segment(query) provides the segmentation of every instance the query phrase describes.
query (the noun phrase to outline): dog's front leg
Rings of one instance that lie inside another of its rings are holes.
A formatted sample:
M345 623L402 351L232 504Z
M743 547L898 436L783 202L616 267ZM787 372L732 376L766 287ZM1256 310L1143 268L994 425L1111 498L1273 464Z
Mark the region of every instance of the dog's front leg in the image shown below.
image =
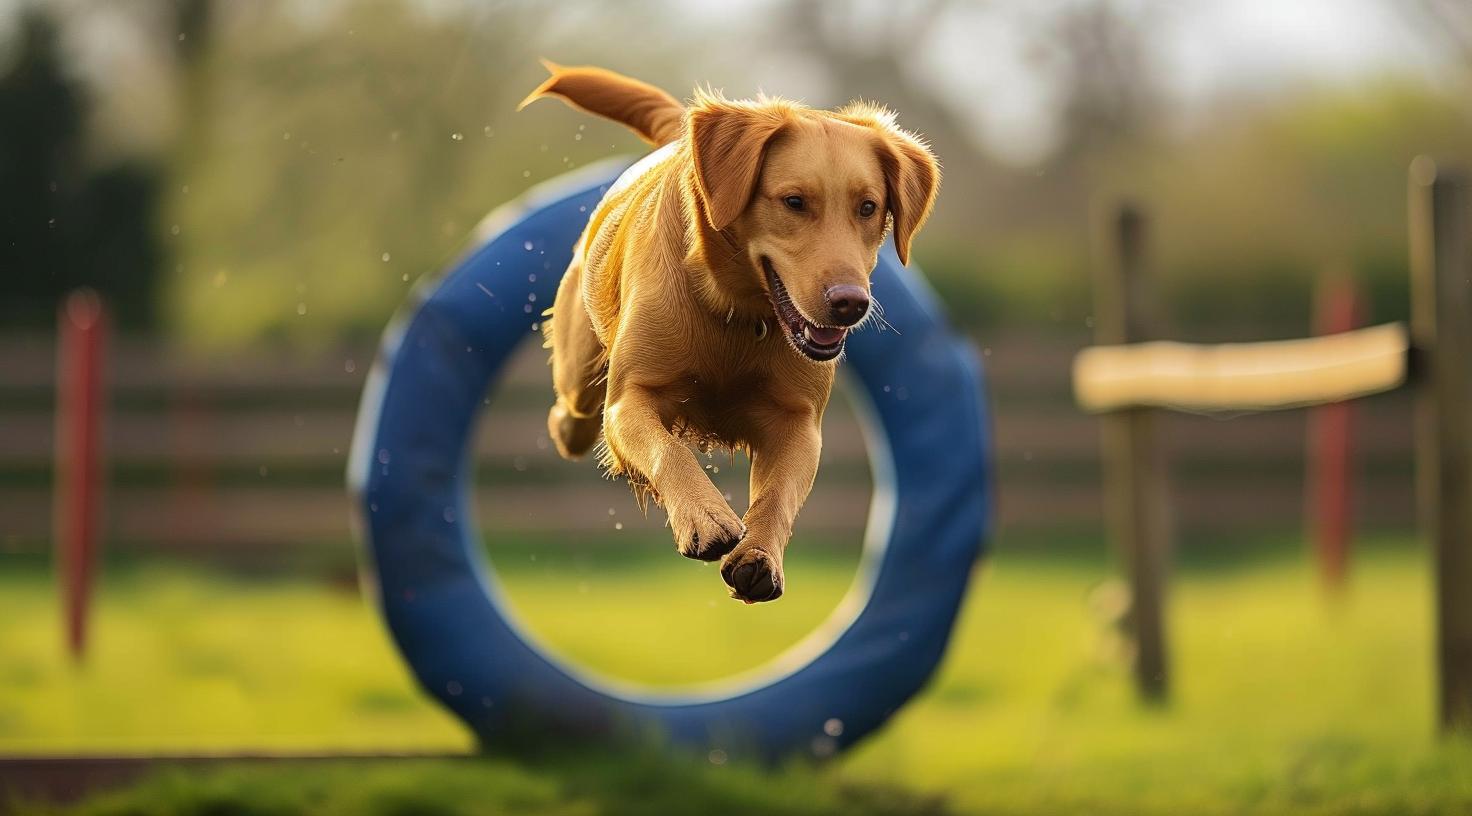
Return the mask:
M660 397L654 391L640 386L614 383L605 412L605 436L615 471L621 471L633 481L647 483L668 514L677 549L687 557L709 561L718 560L733 549L746 533L742 522L703 470L691 449L671 432L662 414Z
M729 555L722 566L722 577L731 588L732 596L747 603L775 600L783 593L783 557L798 512L809 494L817 472L821 448L821 435L818 416L809 412L794 412L765 417L760 435L752 442L751 503L745 517L747 536Z

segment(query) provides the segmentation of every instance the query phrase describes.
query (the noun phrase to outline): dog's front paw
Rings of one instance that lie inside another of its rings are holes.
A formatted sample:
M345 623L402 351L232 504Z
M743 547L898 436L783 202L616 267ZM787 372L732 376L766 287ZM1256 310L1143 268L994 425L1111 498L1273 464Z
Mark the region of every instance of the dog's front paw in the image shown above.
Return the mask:
M745 535L747 529L741 520L723 501L709 505L701 504L687 508L671 509L670 516L676 547L681 554L689 558L706 561L716 561L732 551Z
M747 546L733 551L726 559L721 568L722 577L731 590L731 596L748 604L775 600L783 594L783 574L780 561L757 546Z

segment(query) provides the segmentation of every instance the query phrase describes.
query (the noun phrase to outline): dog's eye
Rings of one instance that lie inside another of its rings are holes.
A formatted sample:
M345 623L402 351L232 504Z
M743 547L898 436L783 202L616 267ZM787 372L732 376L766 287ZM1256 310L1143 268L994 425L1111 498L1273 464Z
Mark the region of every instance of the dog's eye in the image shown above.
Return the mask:
M790 209L794 211L803 211L805 206L804 199L800 196L788 196L783 199L785 205Z
M863 218L870 218L877 210L877 204L871 200L866 200L859 206L859 215Z

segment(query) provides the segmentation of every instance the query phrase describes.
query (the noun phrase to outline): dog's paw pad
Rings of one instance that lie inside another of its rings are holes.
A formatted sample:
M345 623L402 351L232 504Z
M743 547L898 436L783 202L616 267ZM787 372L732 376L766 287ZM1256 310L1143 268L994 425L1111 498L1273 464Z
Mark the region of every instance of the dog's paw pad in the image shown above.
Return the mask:
M570 413L560 401L550 409L548 419L548 432L560 456L570 461L579 459L587 453L597 441L602 429L600 416L578 417Z
M722 577L731 590L731 596L748 604L775 600L783 594L783 577L780 569L766 552L753 548L731 554L722 566Z
M733 550L745 536L746 528L737 516L726 507L726 513L698 512L690 519L673 525L677 548L682 555L696 560L717 561Z

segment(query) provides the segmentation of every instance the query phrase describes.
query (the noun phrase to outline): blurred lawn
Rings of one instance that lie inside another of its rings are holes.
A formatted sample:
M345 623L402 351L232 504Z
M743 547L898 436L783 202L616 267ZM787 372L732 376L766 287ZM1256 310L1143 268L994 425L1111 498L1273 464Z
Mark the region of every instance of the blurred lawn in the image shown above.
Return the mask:
M999 813L1465 812L1472 807L1472 744L1436 741L1433 728L1430 594L1423 553L1400 542L1377 541L1357 555L1352 587L1338 602L1327 602L1292 542L1197 547L1182 566L1172 602L1177 697L1157 711L1135 705L1114 631L1098 609L1108 567L1095 546L1004 549L980 575L943 668L930 688L885 730L827 769L786 769L775 787L749 769L631 755L375 765L353 770L254 768L190 778L168 775L134 792L94 802L101 812L154 809L166 800L181 813L229 800L350 813L374 790L414 812L637 812L639 803L800 812L908 812L942 798L953 810ZM249 581L178 568L143 566L119 569L104 580L93 659L79 671L59 659L50 582L38 571L0 575L0 751L324 748L469 749L471 740L453 721L419 697L370 610L352 593L311 581ZM752 666L802 636L842 594L853 572L853 559L817 548L793 555L790 593L779 604L749 608L724 600L715 570L642 545L573 554L497 545L492 552L513 598L556 649L620 676L655 682L690 681Z

